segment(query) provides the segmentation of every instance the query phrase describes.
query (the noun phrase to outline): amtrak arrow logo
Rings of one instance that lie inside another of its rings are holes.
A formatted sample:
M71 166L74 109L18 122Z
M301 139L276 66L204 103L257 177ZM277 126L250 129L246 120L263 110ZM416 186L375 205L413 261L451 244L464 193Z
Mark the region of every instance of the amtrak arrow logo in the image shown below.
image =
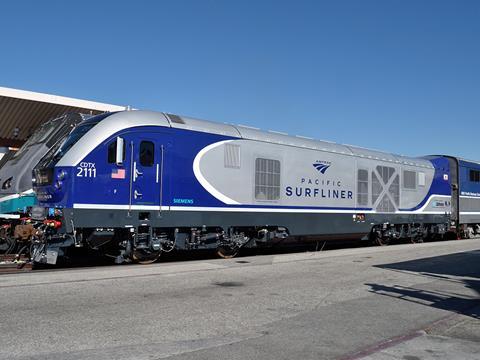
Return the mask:
M331 165L331 163L329 162L322 161L318 161L313 164L314 168L320 172L320 173L325 174L325 173Z

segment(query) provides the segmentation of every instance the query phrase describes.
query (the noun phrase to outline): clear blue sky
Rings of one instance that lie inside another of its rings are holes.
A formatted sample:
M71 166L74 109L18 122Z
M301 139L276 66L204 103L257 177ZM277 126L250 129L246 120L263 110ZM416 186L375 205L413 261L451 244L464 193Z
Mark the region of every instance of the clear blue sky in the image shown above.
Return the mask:
M480 1L401 0L353 1L214 1L210 0L132 1L16 1L3 2L0 12L1 49L0 54L0 85L10 87L182 114L224 122L238 123L343 143L352 144L410 155L449 153L480 160Z

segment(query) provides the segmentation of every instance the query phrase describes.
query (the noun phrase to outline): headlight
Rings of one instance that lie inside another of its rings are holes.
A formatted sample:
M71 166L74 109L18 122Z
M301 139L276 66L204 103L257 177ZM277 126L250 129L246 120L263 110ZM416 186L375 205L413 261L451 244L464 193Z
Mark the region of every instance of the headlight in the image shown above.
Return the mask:
M14 177L12 177L8 178L4 183L3 182L2 189L7 189L11 187L12 179Z

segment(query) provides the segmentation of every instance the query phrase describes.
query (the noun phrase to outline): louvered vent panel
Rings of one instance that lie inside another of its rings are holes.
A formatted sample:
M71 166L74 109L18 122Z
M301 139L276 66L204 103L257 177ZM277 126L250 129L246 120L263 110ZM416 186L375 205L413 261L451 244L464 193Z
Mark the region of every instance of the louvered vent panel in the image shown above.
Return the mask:
M230 168L240 168L240 147L239 145L231 144L225 144L224 161L224 163L225 167Z

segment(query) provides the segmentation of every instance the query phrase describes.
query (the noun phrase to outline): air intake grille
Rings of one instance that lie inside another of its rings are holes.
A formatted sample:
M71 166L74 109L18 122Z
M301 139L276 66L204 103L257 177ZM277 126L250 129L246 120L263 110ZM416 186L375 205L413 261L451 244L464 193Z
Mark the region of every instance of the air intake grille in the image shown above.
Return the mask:
M240 168L240 147L239 145L231 144L227 144L229 143L225 144L224 161L224 166L227 168Z
M257 158L255 164L255 198L258 200L280 200L280 161L271 159Z
M403 175L403 185L405 189L409 189L414 190L416 189L416 178L417 176L415 171L404 170Z

